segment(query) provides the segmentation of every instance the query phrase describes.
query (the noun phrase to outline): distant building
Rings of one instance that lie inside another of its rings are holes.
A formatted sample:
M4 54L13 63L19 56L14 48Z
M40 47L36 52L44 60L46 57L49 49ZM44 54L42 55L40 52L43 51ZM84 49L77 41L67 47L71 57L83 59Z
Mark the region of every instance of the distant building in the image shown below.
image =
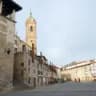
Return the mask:
M20 10L22 9L19 5L12 0L0 0L0 87L11 87L13 83L13 74L14 58L14 39L15 29L15 25L16 21L15 20L15 13Z
M37 60L39 61L37 67L38 73L37 71L38 75L37 74L38 78L38 86L46 85L54 83L56 83L56 81L58 78L58 74L56 73L58 73L57 69L59 68L54 65L50 65L49 66L48 61L45 56L42 55L42 53L40 53L40 56L37 56Z
M48 75L49 79L48 83L49 81L49 84L54 83L56 83L58 78L57 69L58 68L54 65L49 65L49 75L48 73L49 77Z
M37 68L37 75L38 81L37 79L38 83L38 86L47 85L48 85L48 79L49 69L48 62L45 56L41 55L43 54L41 52L40 56L37 56L38 63Z
M70 80L77 82L84 81L95 81L96 79L96 60L88 60L88 61L74 62L70 63L72 64L65 65L65 67L61 68L61 76L65 81Z

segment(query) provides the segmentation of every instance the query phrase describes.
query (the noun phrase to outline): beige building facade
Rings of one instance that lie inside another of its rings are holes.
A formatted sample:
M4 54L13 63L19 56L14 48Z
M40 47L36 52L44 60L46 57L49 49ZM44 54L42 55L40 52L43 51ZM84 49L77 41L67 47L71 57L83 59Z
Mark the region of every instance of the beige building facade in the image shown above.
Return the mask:
M65 81L70 80L77 82L84 81L95 81L96 79L96 60L88 60L88 61L74 62L72 62L72 63L65 66L66 67L60 68L62 69L61 72L61 76Z
M14 2L15 1L9 0L0 0L0 87L11 87L13 82L13 74L14 58L14 42L15 26L15 22L16 24L15 17L15 13L20 10L21 10L21 7Z

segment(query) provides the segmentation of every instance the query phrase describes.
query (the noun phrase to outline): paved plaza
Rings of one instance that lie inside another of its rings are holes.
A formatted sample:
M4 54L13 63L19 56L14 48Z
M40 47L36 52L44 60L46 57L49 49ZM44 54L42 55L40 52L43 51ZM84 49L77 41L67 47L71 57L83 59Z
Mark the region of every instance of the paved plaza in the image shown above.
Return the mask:
M0 95L1 96L96 96L96 82L84 83L78 83L69 82L65 83L62 83L53 85L45 86L38 88L30 90L15 91L14 93L14 91L1 94Z

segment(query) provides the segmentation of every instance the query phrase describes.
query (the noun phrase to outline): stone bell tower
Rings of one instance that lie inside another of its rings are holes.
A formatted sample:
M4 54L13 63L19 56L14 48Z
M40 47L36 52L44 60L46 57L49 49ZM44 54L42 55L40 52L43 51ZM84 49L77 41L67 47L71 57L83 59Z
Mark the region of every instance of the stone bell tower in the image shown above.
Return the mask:
M33 44L34 46L34 51L36 55L37 53L37 44L36 31L36 22L32 15L32 13L30 11L30 15L26 21L26 42L31 48Z

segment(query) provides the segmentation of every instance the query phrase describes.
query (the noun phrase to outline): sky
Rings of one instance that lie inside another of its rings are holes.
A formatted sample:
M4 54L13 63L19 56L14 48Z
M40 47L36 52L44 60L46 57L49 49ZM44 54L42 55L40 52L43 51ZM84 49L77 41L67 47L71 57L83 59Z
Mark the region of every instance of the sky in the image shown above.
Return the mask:
M21 37L22 40L25 40L25 22L29 15L31 8L32 14L32 16L36 19L37 23L37 44L38 54L39 54L41 50L44 56L45 55L48 59L50 63L50 61L59 66L64 66L64 65L74 61L79 61L91 59L95 59L96 55L96 0L15 0L18 4L22 6L24 8L19 12L17 13L16 18L17 23L16 26L16 30L17 34Z

